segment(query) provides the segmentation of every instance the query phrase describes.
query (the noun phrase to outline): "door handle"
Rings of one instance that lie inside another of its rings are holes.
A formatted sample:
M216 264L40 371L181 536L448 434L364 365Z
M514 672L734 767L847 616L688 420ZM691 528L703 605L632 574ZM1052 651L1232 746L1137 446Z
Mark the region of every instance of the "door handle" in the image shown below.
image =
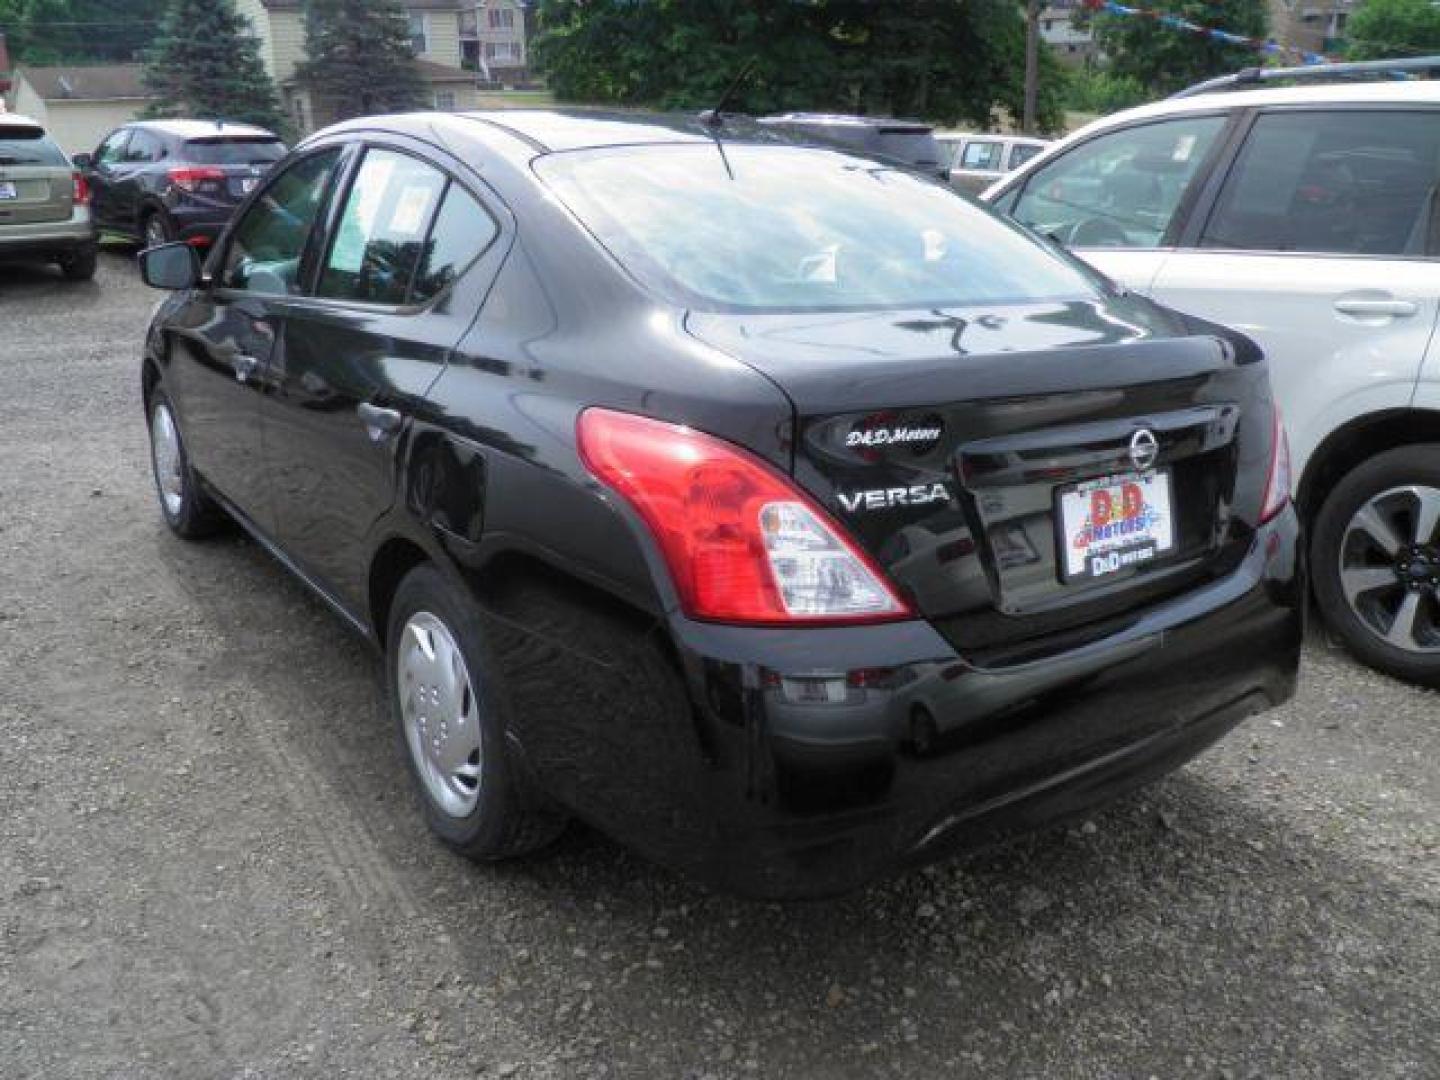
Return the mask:
M357 406L357 413L367 429L367 433L373 442L381 442L393 436L399 429L402 423L402 414L397 410L366 403L362 403Z
M1362 318L1390 317L1404 317L1416 315L1419 306L1412 301L1389 298L1337 298L1333 304L1334 309L1340 313Z
M232 356L231 361L237 382L246 383L258 374L262 365L259 359L250 355L238 353Z

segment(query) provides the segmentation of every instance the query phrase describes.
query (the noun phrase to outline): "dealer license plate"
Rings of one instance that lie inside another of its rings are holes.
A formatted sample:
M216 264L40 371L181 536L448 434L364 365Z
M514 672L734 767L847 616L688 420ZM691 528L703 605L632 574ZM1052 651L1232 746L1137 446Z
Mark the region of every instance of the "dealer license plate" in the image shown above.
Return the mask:
M1175 546L1172 512L1172 484L1169 470L1111 476L1057 490L1061 579L1070 582L1102 578L1157 559Z
M258 182L258 178L252 177L245 177L240 179L240 189L242 194L248 194L254 190Z
M15 183L7 181L0 181L0 200L14 200L18 198L18 191Z

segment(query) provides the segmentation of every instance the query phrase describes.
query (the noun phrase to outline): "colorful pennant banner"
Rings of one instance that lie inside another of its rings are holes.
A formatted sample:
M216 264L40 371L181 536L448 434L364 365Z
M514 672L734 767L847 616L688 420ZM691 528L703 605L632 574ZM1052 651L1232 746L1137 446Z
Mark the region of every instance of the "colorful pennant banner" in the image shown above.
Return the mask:
M1112 0L1086 0L1085 7L1116 16L1147 18L1171 29L1202 35L1223 43L1245 47L1266 55L1297 55L1305 65L1331 63L1331 57L1280 44L1272 40L1252 38L1211 27L1202 26L1172 13L1128 6Z

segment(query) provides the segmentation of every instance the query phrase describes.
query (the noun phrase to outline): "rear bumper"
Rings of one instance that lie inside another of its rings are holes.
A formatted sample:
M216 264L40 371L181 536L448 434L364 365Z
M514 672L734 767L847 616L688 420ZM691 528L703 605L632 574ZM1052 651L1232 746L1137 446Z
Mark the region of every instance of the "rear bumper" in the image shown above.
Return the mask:
M191 205L182 203L171 207L169 212L176 231L176 239L187 243L210 244L216 241L230 221L239 205Z
M532 664L517 696L517 713L544 708L544 730L519 728L525 751L542 784L577 813L649 856L730 891L762 897L807 897L841 893L889 871L1075 814L1176 768L1247 716L1288 699L1294 691L1303 627L1304 586L1295 515L1289 510L1263 529L1236 573L1143 613L1109 638L1051 658L1000 670L971 668L926 622L798 631L724 627L672 620L670 629L684 688L666 685L661 665L632 659L591 667L568 660L549 675L562 691L544 702L526 699L539 685ZM819 704L793 701L796 677L835 680ZM921 711L933 719L933 737L917 740L913 723ZM599 704L619 699L631 705L624 715L604 715Z
M50 257L71 252L78 248L98 243L98 235L88 209L77 209L67 221L20 224L0 224L0 259L21 259Z

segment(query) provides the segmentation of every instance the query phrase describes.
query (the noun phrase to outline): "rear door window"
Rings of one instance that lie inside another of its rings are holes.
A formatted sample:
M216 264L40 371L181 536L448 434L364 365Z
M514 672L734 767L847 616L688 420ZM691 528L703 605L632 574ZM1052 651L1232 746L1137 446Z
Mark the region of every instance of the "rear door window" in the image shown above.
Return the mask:
M1016 144L1011 147L1008 165L1009 170L1017 169L1040 154L1044 147L1030 144Z
M286 154L286 147L279 139L236 138L232 139L195 139L186 141L184 145L184 156L186 161L203 165L269 165L281 159Z
M0 127L0 166L32 165L61 167L70 164L63 152L40 128Z
M1266 113L1258 117L1225 183L1200 241L1202 247L1260 251L1288 251L1382 256L1434 254L1440 210L1436 205L1440 168L1440 111L1305 111Z
M1225 116L1211 115L1179 118L1117 130L1090 139L1031 174L1012 212L1019 221L1072 247L1160 247L1182 201L1228 120Z
M138 129L133 132L129 143L124 152L123 161L127 164L141 164L157 162L164 154L164 148L160 139L150 132Z
M386 150L368 150L353 182L329 251L317 292L322 297L396 306L405 304L415 271L422 259L430 227L447 183L447 177L435 168L408 155Z
M966 143L961 161L962 168L986 171L998 171L1000 167L1002 144L997 142L977 142Z

